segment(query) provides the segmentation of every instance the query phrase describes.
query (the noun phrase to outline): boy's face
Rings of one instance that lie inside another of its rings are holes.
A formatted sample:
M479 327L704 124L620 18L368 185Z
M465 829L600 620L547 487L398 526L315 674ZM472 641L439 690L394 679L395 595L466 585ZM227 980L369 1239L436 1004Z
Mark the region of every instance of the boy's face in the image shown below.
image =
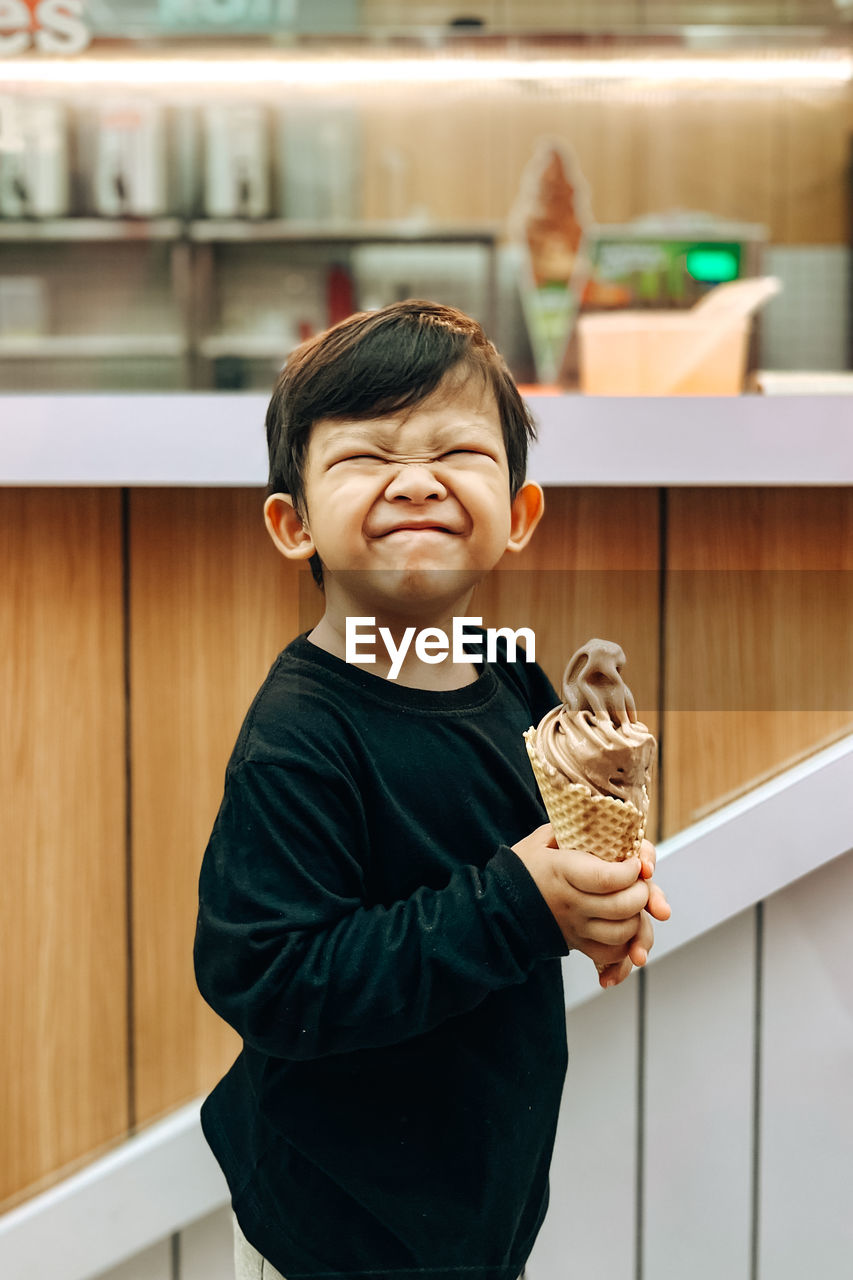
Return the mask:
M541 490L527 485L511 503L509 473L499 413L493 394L476 375L463 381L453 372L431 396L414 408L380 418L355 421L321 420L313 425L304 475L305 521L300 523L293 511L268 499L267 523L283 554L305 559L316 551L322 562L327 609L336 599L348 613L428 615L462 597L500 558L519 533L519 506L528 514L533 490L538 496L534 526L541 511Z

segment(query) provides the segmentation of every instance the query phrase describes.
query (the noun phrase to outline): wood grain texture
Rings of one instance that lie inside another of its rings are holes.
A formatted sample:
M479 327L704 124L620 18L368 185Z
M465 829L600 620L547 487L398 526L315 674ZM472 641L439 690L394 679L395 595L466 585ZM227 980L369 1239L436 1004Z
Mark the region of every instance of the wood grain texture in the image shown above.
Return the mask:
M127 1123L125 861L125 765L120 496L115 490L0 490L0 679L4 727L0 739L0 810L3 816L0 928L6 960L0 972L0 1002L4 1021L0 1063L0 1201L42 1182L47 1175L93 1153L124 1132Z
M132 493L130 578L132 643L130 661L133 776L133 945L135 985L134 1041L137 1118L141 1123L212 1087L240 1050L236 1035L209 1010L196 990L192 962L198 876L202 856L221 798L225 766L247 708L276 655L299 631L298 571L277 554L263 526L261 493L254 490L137 490Z
M323 599L308 575L280 559L263 529L259 490L135 490L130 494L130 698L134 1062L126 1059L125 768L120 495L115 491L4 491L0 497L0 530L5 576L0 611L7 732L0 740L0 774L8 832L3 922L9 953L22 958L3 978L8 1025L3 1078L3 1196L11 1195L120 1136L129 1124L128 1086L135 1085L135 1118L140 1124L211 1088L238 1051L237 1040L196 993L191 959L200 861L221 796L225 763L250 700L281 647L319 619ZM822 673L853 671L850 578L853 567L853 495L847 490L673 490L668 497L664 757L665 829L672 832L713 804L853 724L851 707L818 706ZM523 555L508 556L476 593L471 610L491 626L533 627L539 659L557 688L570 653L592 634L618 639L629 657L626 672L642 717L658 733L659 494L651 489L550 490L543 523ZM722 687L739 705L695 707L697 670L709 698Z
M460 224L487 221L506 228L525 167L543 137L561 140L573 148L589 188L594 221L607 225L678 209L697 210L720 218L765 225L771 244L844 244L847 239L849 140L853 119L853 91L849 86L651 85L587 82L569 86L450 84L424 114L424 88L416 84L365 92L354 99L363 124L362 215L377 220L420 212L435 221Z
M853 728L853 572L853 492L846 490L673 490L669 497L666 603L666 658L664 734L665 835L677 831L711 808Z
M653 732L657 732L658 680L658 599L659 573L658 492L651 489L548 489L545 514L530 544L521 554L506 553L495 572L476 590L471 609L488 626L532 627L536 638L536 658L559 693L567 661L578 647L593 636L617 641L626 653L625 678L635 695L639 715ZM648 830L656 831L657 809L653 803Z
M637 170L635 202L641 212L662 212L674 209L707 211L718 217L769 226L772 240L779 240L776 212L778 202L785 202L777 159L781 130L788 119L784 92L712 85L664 86L638 90L635 96L640 161ZM821 123L833 133L832 119L821 115Z
M778 188L779 206L773 237L778 243L799 244L842 244L849 240L849 178L851 135L853 128L853 92L847 87L817 91L805 89L788 94L781 106Z

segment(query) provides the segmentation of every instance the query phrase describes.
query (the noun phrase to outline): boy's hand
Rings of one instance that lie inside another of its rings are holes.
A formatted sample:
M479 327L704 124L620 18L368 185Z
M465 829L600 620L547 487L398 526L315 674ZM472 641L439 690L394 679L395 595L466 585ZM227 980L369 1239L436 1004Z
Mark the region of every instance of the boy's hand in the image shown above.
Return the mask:
M620 862L608 862L584 851L558 849L550 822L546 823L512 846L527 868L555 918L570 949L581 951L592 959L599 971L599 982L604 987L616 986L628 976L633 966L645 964L654 939L651 917L665 921L672 913L660 888L650 883L655 864L655 851L650 842L644 841L639 855Z

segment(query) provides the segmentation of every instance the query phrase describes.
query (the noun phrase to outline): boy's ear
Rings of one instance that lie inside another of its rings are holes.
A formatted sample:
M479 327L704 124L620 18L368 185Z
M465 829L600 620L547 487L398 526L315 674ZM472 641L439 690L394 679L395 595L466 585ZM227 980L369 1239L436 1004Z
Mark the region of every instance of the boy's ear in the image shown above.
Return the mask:
M281 554L290 559L308 559L315 553L315 547L307 523L302 520L289 494L275 493L266 498L264 505L264 517L266 526L273 541Z
M544 493L539 485L532 481L524 484L517 494L511 505L511 531L505 550L516 552L521 551L529 541L544 512Z

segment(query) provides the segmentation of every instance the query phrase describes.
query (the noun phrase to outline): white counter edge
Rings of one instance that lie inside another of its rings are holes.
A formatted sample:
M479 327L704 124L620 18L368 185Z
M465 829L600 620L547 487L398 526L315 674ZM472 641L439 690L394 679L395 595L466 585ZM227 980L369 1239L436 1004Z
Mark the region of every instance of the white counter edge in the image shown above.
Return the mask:
M531 450L528 474L544 486L606 486L845 485L853 483L853 395L663 398L621 398L534 394L527 399L539 426L539 440ZM264 425L267 393L191 393L0 395L0 486L118 486L259 487L266 483L267 465Z

